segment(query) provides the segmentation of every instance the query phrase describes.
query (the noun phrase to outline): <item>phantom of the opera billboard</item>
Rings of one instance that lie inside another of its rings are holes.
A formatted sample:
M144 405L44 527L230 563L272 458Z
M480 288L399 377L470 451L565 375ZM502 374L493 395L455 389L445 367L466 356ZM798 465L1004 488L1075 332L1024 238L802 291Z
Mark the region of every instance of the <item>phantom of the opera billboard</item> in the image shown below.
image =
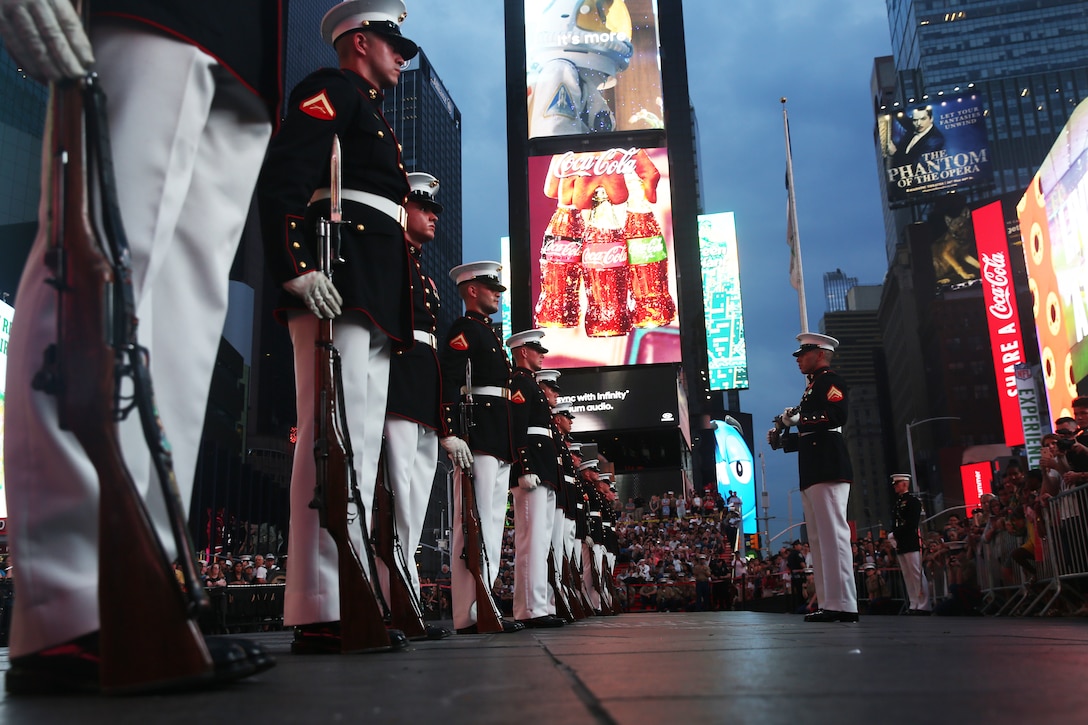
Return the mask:
M910 203L934 192L944 193L967 187L992 183L992 170L981 100L975 95L912 104L899 111L880 114L876 119L882 156L884 160L886 186L889 203L896 205Z
M667 149L659 148L644 149L631 147L595 152L573 152L528 158L532 327L546 329L547 364L551 367L566 368L676 362L681 360Z
M1078 395L1077 382L1088 376L1088 319L1088 249L1085 245L1085 232L1088 228L1088 100L1079 104L1056 140L1035 178L1017 207L1032 298L1043 372L1051 419L1072 415L1071 402Z
M656 1L645 0L525 0L526 59L529 138L535 138L664 128Z

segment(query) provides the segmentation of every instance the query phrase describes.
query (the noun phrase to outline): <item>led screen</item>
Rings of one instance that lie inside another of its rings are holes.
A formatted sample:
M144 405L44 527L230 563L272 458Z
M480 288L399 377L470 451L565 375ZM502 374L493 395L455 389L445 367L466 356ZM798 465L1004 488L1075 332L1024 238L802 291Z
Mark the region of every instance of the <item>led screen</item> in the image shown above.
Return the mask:
M1088 102L1082 102L1075 110L1045 159L1037 175L1017 207L1033 301L1033 311L1039 343L1043 377L1051 420L1071 414L1071 401L1078 395L1076 383L1088 374L1088 291L1084 285L1088 275L1088 250L1083 241L1088 225Z
M0 302L0 520L6 519L7 512L6 507L6 492L4 475L3 454L4 427L5 411L6 370L8 353L8 344L14 311L13 307L4 302Z
M884 161L887 196L891 203L908 203L923 195L935 192L947 192L966 187L992 183L992 171L982 105L978 95L927 101L892 113L878 115L877 125L881 151Z
M564 371L559 381L561 390L558 401L571 403L571 411L575 416L573 428L576 433L583 433L608 430L677 427L680 421L676 380L678 371L671 365L638 368L628 367L611 370L570 370ZM547 366L554 364L550 352L545 359ZM550 340L547 334L542 343L550 349Z
M664 128L656 3L650 0L525 0L528 138L589 134Z
M563 368L673 362L681 360L667 152L663 147L646 149L633 147L528 158L531 301L534 327L546 329L550 366Z
M699 238L707 348L709 385L711 390L748 389L748 376L739 270L739 260L734 213L699 215Z

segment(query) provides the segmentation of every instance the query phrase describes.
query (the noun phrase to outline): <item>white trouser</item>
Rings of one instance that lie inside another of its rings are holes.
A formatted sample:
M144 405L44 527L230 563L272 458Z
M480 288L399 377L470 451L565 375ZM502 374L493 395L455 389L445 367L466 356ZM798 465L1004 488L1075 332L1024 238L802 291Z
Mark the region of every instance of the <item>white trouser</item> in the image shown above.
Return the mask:
M821 609L857 613L856 584L853 571L850 532L846 516L850 483L818 483L801 491L805 519L813 561L814 577L818 604Z
M526 491L519 487L513 488L515 550L513 615L516 620L526 620L549 615L548 553L551 545L552 531L555 515L555 491L539 484L534 490Z
M109 101L109 124L122 218L130 245L140 344L148 348L159 413L171 444L174 467L183 505L189 507L209 386L228 304L229 272L242 231L271 129L265 110L254 106L255 97L201 50L163 35L125 26L98 27L92 36L98 74ZM30 382L42 364L44 349L56 339L56 290L45 282L55 274L43 264L48 244L48 194L43 192L38 233L19 285L7 367L5 464L12 548L18 562L19 594L14 603L10 656L22 656L99 629L98 574L98 478L74 436L58 429L55 398L31 389ZM120 425L123 452L138 489L144 496L166 549L173 556L174 546L136 411ZM43 189L51 166L48 151L43 162Z
M510 464L487 454L474 453L473 479L484 550L486 556L481 565L485 582L490 589L498 575L499 571L503 532L509 486ZM453 525L451 549L451 584L454 628L460 629L476 623L476 592L475 581L462 556L464 549L464 533L462 527L462 478L460 469L455 469L454 478Z
M395 498L395 521L403 557L396 553L398 567L408 567L404 572L417 594L421 594L418 570L415 561L415 553L420 541L437 465L438 439L436 431L409 420L387 415L385 422L385 456L387 473ZM388 572L382 575L384 591L388 592Z
M574 520L564 517L562 521L564 544L564 548L569 561L576 566L580 560L580 555L581 551L580 546L576 546L577 540L575 536L576 524Z
M309 312L294 312L289 316L288 325L294 350L296 392L297 432L290 492L289 572L286 585L284 623L289 626L340 621L338 554L334 541L320 525L317 511L308 506L313 499L316 472L313 452L314 418L315 342L320 321ZM375 486L387 397L390 343L385 334L373 328L368 318L357 312L347 312L334 322L333 340L342 360L344 409L361 499L367 506L365 513L369 524ZM356 507L351 503L348 514L353 523L349 528L353 544L365 569L367 562Z
M607 591L603 586L603 592L598 592L596 583L593 575L594 569L602 578L603 583L604 549L603 545L595 543L591 546L583 542L582 560L583 564L583 590L594 610L602 610L602 597L605 604L611 601Z
M562 510L556 509L553 518L550 547L555 567L555 579L557 586L562 586L563 576L563 563L565 555L565 518ZM555 600L556 594L553 588L549 586L548 600L549 606L549 614L556 614Z
M904 581L910 604L910 610L930 611L931 607L929 600L928 583L923 570L921 560L921 555L919 551L897 554L899 565Z

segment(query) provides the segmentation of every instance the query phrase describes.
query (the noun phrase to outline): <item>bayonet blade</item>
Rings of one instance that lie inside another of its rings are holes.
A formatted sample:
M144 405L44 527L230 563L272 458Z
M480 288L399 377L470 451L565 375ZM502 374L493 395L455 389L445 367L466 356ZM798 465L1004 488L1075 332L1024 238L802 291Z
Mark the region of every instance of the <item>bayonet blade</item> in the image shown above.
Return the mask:
M341 191L342 187L341 166L341 148L338 136L334 134L330 159L330 221L334 224L340 223L342 218Z

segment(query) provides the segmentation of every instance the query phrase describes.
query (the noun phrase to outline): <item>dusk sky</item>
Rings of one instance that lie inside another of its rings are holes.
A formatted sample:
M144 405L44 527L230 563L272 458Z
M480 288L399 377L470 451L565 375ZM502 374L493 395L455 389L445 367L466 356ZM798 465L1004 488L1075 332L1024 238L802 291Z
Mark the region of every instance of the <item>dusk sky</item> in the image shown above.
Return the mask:
M733 211L736 215L751 388L740 395L742 409L754 416L757 468L761 451L766 459L766 486L771 495L771 536L787 528L791 505L793 524L803 519L797 488L796 456L769 450L763 437L774 415L797 403L805 385L792 356L800 326L797 294L789 284L786 233L785 147L780 97L788 97L799 222L810 330L817 331L824 311L823 274L839 268L863 284L881 284L886 269L880 201L880 173L874 150L870 81L874 57L891 54L885 3L866 0L684 0L684 11L690 95L698 124L705 212ZM461 112L463 125L464 260L499 259L499 238L507 234L504 25L503 3L406 0L409 14L402 30L424 49Z

